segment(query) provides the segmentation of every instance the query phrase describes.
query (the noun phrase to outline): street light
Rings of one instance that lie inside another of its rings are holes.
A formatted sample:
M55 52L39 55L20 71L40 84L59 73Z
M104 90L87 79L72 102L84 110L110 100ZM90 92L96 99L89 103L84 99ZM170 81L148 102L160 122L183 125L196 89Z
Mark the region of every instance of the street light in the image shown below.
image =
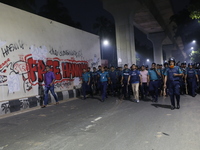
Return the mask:
M196 41L194 39L192 43L196 43Z
M149 62L151 60L148 59L145 61Z
M191 47L191 50L195 49L193 48L195 47Z
M108 46L109 45L109 41L108 40L104 40L103 43L104 46Z

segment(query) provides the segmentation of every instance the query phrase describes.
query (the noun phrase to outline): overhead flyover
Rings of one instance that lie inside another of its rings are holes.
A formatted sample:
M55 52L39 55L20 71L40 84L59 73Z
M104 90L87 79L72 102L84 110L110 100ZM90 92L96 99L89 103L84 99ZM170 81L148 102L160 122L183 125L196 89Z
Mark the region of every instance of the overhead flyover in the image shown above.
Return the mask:
M187 57L183 51L183 44L181 39L175 39L174 37L173 26L176 24L170 23L169 17L173 15L173 12L170 0L102 0L104 8L112 14L115 20L116 30L117 53L118 59L118 65L122 65L128 63L130 66L132 63L136 63L135 48L134 26L146 34L148 39L152 42L153 46L154 54L153 53L154 58L154 62L159 63L163 63L163 51L165 54L166 58L173 56L174 57L178 57L178 59L182 58L182 59Z

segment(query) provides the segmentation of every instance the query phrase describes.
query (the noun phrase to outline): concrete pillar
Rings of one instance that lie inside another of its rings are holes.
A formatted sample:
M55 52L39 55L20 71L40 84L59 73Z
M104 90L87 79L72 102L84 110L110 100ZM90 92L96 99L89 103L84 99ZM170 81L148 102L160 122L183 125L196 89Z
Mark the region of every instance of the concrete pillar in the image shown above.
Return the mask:
M154 58L154 62L159 64L163 64L163 59L162 44L163 40L167 37L166 36L164 32L160 32L156 33L148 34L148 36L147 36L149 40L153 43L153 51L154 49L153 54Z
M134 14L142 7L141 3L139 1L131 0L102 0L103 2L104 8L112 14L115 20L116 32L117 55L118 59L118 64L119 66L123 66L124 64L128 64L129 66L136 62L135 45L134 33L133 18Z
M129 18L129 16L125 16L123 20L116 20L115 24L116 26L116 37L117 49L118 65L121 66L125 64L128 64L129 66L136 62L135 46L134 31L134 27L132 22Z
M168 60L171 56L172 58L172 50L174 50L174 45L172 44L168 44L170 45L163 45L163 47L162 48L166 55L166 59Z

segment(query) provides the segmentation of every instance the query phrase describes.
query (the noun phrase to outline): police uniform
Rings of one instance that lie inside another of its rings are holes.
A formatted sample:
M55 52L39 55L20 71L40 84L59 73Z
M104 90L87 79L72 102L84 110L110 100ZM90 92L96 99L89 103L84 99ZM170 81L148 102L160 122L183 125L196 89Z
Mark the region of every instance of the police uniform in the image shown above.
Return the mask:
M188 85L188 90L190 91L188 91L190 95L194 97L195 96L196 84L197 80L196 77L197 73L195 69L193 68L189 68L186 70L187 80L186 78ZM191 65L193 64L188 64Z
M102 97L101 101L104 102L106 97L108 97L106 95L108 83L109 75L107 71L103 71L105 72L99 72L99 75L100 79L99 77L100 81L99 79L101 85L101 89Z
M156 102L158 101L158 95L159 81L158 81L160 77L158 75L155 69L152 69L148 70L148 75L150 80L149 85L149 92L152 97L153 101Z
M93 81L92 79L93 83L91 84L93 84L93 88L95 92L96 95L98 92L98 72L97 71L93 71L92 74Z
M113 70L115 71L109 71L109 75L111 83L110 86L112 94L115 95L116 93L117 83L118 75L117 71Z
M130 69L124 69L122 74L123 78L123 82L122 80L123 83L122 92L124 96L124 98L130 98L130 92L131 88L129 84L128 86L128 80Z
M175 101L174 97L176 97L177 105L177 109L181 108L180 107L180 78L182 77L178 76L174 76L174 74L182 74L182 72L180 68L178 67L180 66L175 66L171 68L169 67L166 71L164 75L166 76L168 83L169 97L170 95L171 105L172 105L171 109L174 109L175 107ZM175 64L175 61L176 60L172 59L169 61L174 61Z
M86 98L86 93L89 89L89 87L88 83L90 79L90 73L86 72L82 74L82 93L85 100Z

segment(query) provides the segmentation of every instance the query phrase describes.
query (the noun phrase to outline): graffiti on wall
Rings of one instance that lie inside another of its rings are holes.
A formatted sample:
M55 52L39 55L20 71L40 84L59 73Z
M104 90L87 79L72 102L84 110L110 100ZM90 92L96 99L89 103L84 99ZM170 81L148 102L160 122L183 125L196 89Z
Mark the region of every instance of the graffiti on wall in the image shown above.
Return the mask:
M56 78L55 83L55 88L60 90L64 90L71 89L79 84L80 84L80 78L82 75L82 69L89 66L93 67L97 66L100 60L95 53L92 58L88 60L82 60L83 56L82 50L74 51L76 50L65 50L59 51L52 48L50 50L45 46L38 46L32 45L27 49L29 49L29 53L22 54L17 52L18 55L15 55L15 61L12 60L11 53L20 50L26 50L26 46L23 41L19 40L18 42L10 44L1 41L0 44L2 55L5 59L0 65L0 86L8 86L8 94L18 92L23 90L25 94L26 93L31 91L34 87L40 83L40 85L44 86L44 82L45 66L48 65L54 73ZM53 56L54 57L48 57Z

